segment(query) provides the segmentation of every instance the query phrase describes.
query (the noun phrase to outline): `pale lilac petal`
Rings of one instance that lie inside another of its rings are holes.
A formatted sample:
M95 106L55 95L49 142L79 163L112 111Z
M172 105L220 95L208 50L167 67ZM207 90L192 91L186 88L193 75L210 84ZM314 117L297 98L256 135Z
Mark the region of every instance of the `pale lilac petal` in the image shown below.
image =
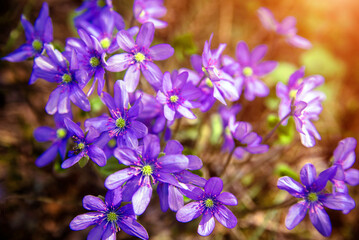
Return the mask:
M260 45L256 47L252 50L251 57L250 57L251 59L251 63L254 64L255 64L261 60L262 60L262 59L265 55L266 54L268 49L266 45Z
M355 169L347 169L349 170L345 171L345 183L346 181L349 185L354 186L358 185L359 183L359 170Z
M131 124L132 124L132 129L134 133L137 138L142 138L147 135L148 131L147 127L141 122L133 120Z
M160 89L162 83L161 82L163 75L161 71L157 65L152 62L146 62L144 66L142 63L141 68L141 70L146 79L156 91Z
M215 221L214 217L209 211L205 211L201 220L198 227L197 231L199 235L203 236L207 236L212 233L213 230L215 226Z
M138 85L140 77L140 71L137 65L135 64L133 65L131 65L126 72L124 79L126 87L126 90L131 93L135 91Z
M291 178L287 176L285 176L278 179L277 186L279 189L287 191L289 193L295 197L297 197L298 198L303 196L305 190L301 184Z
M175 112L175 111L171 109L168 105L164 105L164 115L167 120L172 121L174 120Z
M127 217L123 218L119 221L116 223L118 224L120 229L121 229L128 234L139 238L142 239L148 239L149 237L147 232L145 228L140 224L136 221L136 219L130 217Z
M297 226L304 218L306 214L309 207L308 203L306 201L302 201L298 203L297 203L290 208L286 217L285 222L286 227L290 230Z
M128 68L132 60L132 54L124 53L120 53L122 54L116 54L112 56L107 60L107 64L106 68L108 71L115 72L120 72Z
M107 210L107 206L105 204L100 198L90 195L86 195L83 199L83 207L88 210L97 211L105 211Z
M164 92L165 93L166 93L172 90L173 88L172 84L171 75L169 72L165 72L163 75L163 79L162 88Z
M143 140L144 146L143 155L151 159L157 158L161 150L159 138L155 135L147 135Z
M150 181L149 177L144 177L142 184L138 190L135 193L132 198L133 209L135 214L137 215L141 215L146 209L150 201L152 194L151 179Z
M312 46L311 42L308 40L300 36L296 35L295 35L288 38L287 37L287 42L291 45L295 47L301 48L304 49L310 49Z
M262 7L257 10L257 12L258 16L264 28L265 28L268 30L270 30L275 31L277 27L277 23L278 24L273 15L271 11L268 9L264 7Z
M175 187L171 185L169 185L169 194L168 198L169 206L172 211L177 211L182 207L184 206L184 201L182 193Z
M90 212L88 213L82 214L75 217L70 223L70 228L75 231L86 229L88 226L96 224L98 219L101 217L101 214L96 212Z
M141 47L149 48L153 40L155 29L153 23L148 22L144 24L143 24L140 29L136 39L136 44Z
M189 119L195 119L197 118L195 114L192 111L185 107L181 105L178 105L177 110L177 111L185 117Z
M127 31L123 30L122 30L117 34L116 39L118 44L120 48L126 51L127 52L131 52L131 50L135 47L135 43L132 38Z
M90 111L91 107L88 99L86 95L77 85L73 85L72 91L70 95L70 100L77 106L84 111Z
M121 109L128 108L129 101L128 94L126 90L126 85L124 81L119 80L117 81L116 82L114 88L114 101L117 108Z
M178 172L182 171L186 169L188 165L188 158L185 156L181 154L178 154L174 155L167 155L163 156L158 159L158 163L160 164L162 168L161 169L162 172L167 172L171 173Z
M123 183L124 183L133 177L136 172L134 169L130 168L126 168L116 172L108 176L105 181L105 187L108 189L112 190L117 188L123 185Z
M236 50L236 56L238 60L241 65L245 65L249 64L250 60L250 52L247 45L244 41L240 41L237 45Z
M157 61L162 60L168 59L170 57L174 54L174 49L168 44L159 44L154 46L149 49L150 50L150 54L153 60Z
M271 72L277 67L278 63L275 61L265 61L258 64L255 69L255 74L259 76L262 76L267 74Z
M57 112L57 108L60 94L62 90L62 88L61 87L57 87L50 95L47 103L45 107L46 112L51 115L53 115Z
M189 163L187 169L192 170L197 170L201 169L203 165L202 160L198 157L194 155L188 155L186 156L189 160Z
M169 140L166 145L165 150L164 148L164 153L168 155L171 154L181 154L184 148L183 147L181 143L176 140Z
M178 210L176 214L176 219L180 222L188 222L198 217L202 214L200 204L199 202L191 202Z

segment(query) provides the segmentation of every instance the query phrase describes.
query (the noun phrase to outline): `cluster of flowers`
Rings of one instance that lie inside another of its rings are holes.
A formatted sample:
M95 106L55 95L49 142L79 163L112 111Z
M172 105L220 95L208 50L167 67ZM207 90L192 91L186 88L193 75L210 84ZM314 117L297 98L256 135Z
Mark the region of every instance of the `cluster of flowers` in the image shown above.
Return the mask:
M236 227L237 219L225 205L237 205L237 199L233 194L223 191L222 179L214 177L207 180L191 172L202 168L202 161L196 156L182 154L183 147L177 140L171 140L170 127L177 118L196 119L192 109L198 108L203 112L209 111L217 100L226 106L226 101L238 101L243 90L245 99L250 100L269 95L269 89L260 79L274 70L278 63L274 61L262 61L267 51L266 45L257 46L251 52L245 42L238 42L235 59L222 54L227 44L220 44L217 49L211 49L212 36L205 42L202 56L194 55L190 58L193 70L183 68L163 73L154 62L168 59L175 51L168 43L151 46L156 28L165 28L167 23L158 19L167 13L162 0L134 0L133 16L143 26L126 28L123 18L113 8L111 0L88 0L78 9L80 13L74 20L80 38L68 38L63 53L52 46L52 24L49 14L48 4L44 3L34 27L22 16L21 21L25 31L27 42L18 49L2 59L14 62L34 58L33 70L29 83L33 84L38 78L57 84L45 107L47 113L54 116L56 128L40 127L34 131L35 139L40 142L51 141L52 145L36 160L36 165L40 167L47 165L59 154L62 160L62 168L68 168L79 162L88 162L89 158L99 166L105 166L109 158L113 156L125 167L107 177L104 184L108 191L104 199L88 195L83 198L83 207L93 212L76 216L70 224L72 230L81 230L95 224L89 235L89 239L115 239L116 232L120 230L143 239L149 239L146 230L136 220L136 216L144 213L151 199L153 187L156 187L162 211L170 210L177 212L176 217L179 222L188 222L202 215L198 230L199 235L207 236L213 231L216 219L227 228ZM354 139L343 140L336 151L334 165L316 178L314 166L306 165L300 174L305 188L288 177L280 178L278 187L306 200L292 207L286 221L286 226L290 229L296 226L304 217L302 210L310 208L310 217L315 227L324 235L330 234L330 221L321 206L348 211L356 205L348 195L345 184L358 185L357 170L349 169L354 161L353 152L356 144ZM289 116L293 117L304 147L312 147L320 136L310 120L318 120L325 94L313 89L325 82L322 76L304 77L304 67L291 75L287 86L281 83L277 84L277 94L281 99L279 114L281 124L286 125ZM241 109L240 105L235 104L229 108L223 106L219 109L223 125L223 149L241 160L246 152L253 154L266 153L269 148L247 122L236 122L236 115ZM298 47L309 48L311 43L296 35L295 19L287 18L280 24L275 21L269 10L262 8L257 11L265 27L285 36L288 42ZM97 85L97 93L110 112L84 121L84 131L73 120L71 102L84 111L91 111L89 99ZM124 79L115 81L112 95L104 90L107 81L106 72L125 72ZM138 89L141 73L157 94L153 96ZM333 194L327 195L322 193L328 179L334 183ZM69 138L73 139L74 148L66 155ZM185 206L183 196L195 200ZM160 135L166 143L161 149ZM86 94L83 90L86 86L90 88Z

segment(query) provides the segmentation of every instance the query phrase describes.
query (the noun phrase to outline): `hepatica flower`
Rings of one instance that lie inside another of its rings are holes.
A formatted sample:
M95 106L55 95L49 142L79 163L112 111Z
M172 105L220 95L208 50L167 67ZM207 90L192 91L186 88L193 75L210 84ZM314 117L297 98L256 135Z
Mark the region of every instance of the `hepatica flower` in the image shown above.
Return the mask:
M106 156L102 149L97 146L93 144L99 136L99 134L94 128L90 128L86 135L84 133L80 127L69 118L65 118L64 122L68 131L70 132L74 141L76 145L73 151L69 151L69 158L64 161L61 166L63 168L68 168L72 166L81 160L81 158L85 158L90 159L100 166L105 166L107 161Z
M94 80L92 85L87 95L92 94L96 83L98 81L97 92L99 96L103 90L105 84L105 80L104 78L106 63L105 59L106 53L100 43L95 37L88 34L82 29L78 29L78 33L81 39L72 38L68 38L66 44L66 51L76 50L79 67L84 70L88 73L88 79L85 81L88 82L94 75Z
M71 106L70 101L85 111L90 111L90 104L86 96L82 90L86 83L87 77L86 71L79 69L79 67L76 55L74 51L71 52L67 59L57 50L50 45L46 44L45 47L48 57L40 56L35 59L34 73L36 77L44 79L49 82L54 82L58 84L57 88L50 94L48 102L45 108L46 112L51 115L55 114L57 112L61 114L71 112Z
M254 100L255 96L261 97L266 97L269 93L269 88L259 79L269 73L273 71L277 66L277 62L273 61L261 61L265 55L267 51L267 47L264 45L260 45L253 49L251 53L247 45L243 40L237 44L236 53L237 62L233 60L231 60L227 56L227 62L224 69L230 74L235 76L235 81L237 81L237 86L240 93L244 86L244 90L245 98L250 101Z
M66 157L66 153L67 143L70 136L68 132L64 123L64 118L69 117L67 118L72 118L71 114L55 114L54 117L56 128L53 128L45 126L39 127L35 129L34 133L34 137L37 141L41 142L45 142L50 141L52 142L51 146L38 158L37 158L35 163L37 167L42 167L47 165L51 162L56 158L57 154L59 154L62 160Z
M136 221L136 216L133 211L131 203L121 207L122 196L121 195L121 189L112 191L108 191L104 201L98 197L88 195L83 198L83 207L86 209L92 211L87 213L76 216L70 223L70 228L75 231L83 230L90 226L94 225L95 226L89 233L87 239L95 240L96 239L116 239L116 233L121 230L122 230L128 234L143 239L148 239L149 237L147 232L143 226Z
M134 3L133 8L133 12L135 17L137 21L143 24L147 22L151 22L154 24L155 28L165 28L167 25L167 23L163 21L156 19L162 17L166 14L167 10L163 5L163 0L135 0Z
M274 17L271 11L264 7L262 7L258 9L257 13L260 20L264 28L265 28L270 31L273 31L280 35L284 36L287 42L291 45L295 47L306 49L308 49L312 47L311 43L306 39L302 37L297 35L296 20L294 17L290 16L285 18L282 22L278 22Z
M116 149L114 154L121 164L123 164L129 167L110 175L105 182L105 186L110 190L118 188L125 184L123 187L123 197L124 201L132 201L134 211L136 215L142 214L146 209L150 201L152 194L152 185L159 183L167 183L181 188L186 186L179 183L177 179L171 174L180 172L187 169L189 161L187 157L181 154L167 154L163 156L159 156L160 152L160 139L155 135L146 135L143 140L143 146L138 149L138 151L125 147Z
M163 78L162 89L157 92L157 96L156 98L160 103L164 105L164 114L167 120L173 121L176 113L178 113L189 119L195 119L196 117L190 109L195 108L197 103L191 101L201 96L200 95L200 91L189 82L187 82L188 76L188 72L183 72L179 74L177 71L173 71L172 75L168 72L165 73Z
M323 76L317 75L311 76L304 78L304 66L291 75L287 86L282 83L278 83L276 89L277 96L282 99L279 108L279 117L283 120L282 125L287 124L287 116L293 116L297 130L300 134L302 144L307 147L313 147L315 144L315 138L320 140L320 136L315 127L311 121L319 119L319 115L322 110L322 106L321 102L325 99L325 95L321 92L313 89L323 84L324 80Z
M124 30L120 31L117 36L117 42L121 49L122 49L126 52L124 53L114 55L108 59L107 64L108 64L107 69L112 72L120 72L127 69L124 79L128 92L134 92L139 82L140 76L140 71L144 75L148 82L157 90L161 87L161 82L163 74L157 65L153 63L153 61L164 60L172 56L175 50L168 44L160 44L150 47L153 40L155 29L153 23L146 23L141 26L135 42L128 32Z
M196 188L190 192L189 192L187 196L196 201L192 202L186 205L177 211L176 217L178 221L183 222L188 222L202 215L203 215L201 220L199 224L197 232L202 236L207 236L212 233L215 226L215 218L224 226L228 228L234 228L237 224L237 219L235 216L225 205L229 205L234 206L238 204L236 197L232 194L228 192L222 192L223 187L223 183L221 179L216 177L211 177L207 182L204 187L204 191L199 188Z
M22 25L24 29L26 38L26 43L22 45L16 50L8 55L1 59L12 62L18 62L23 61L29 58L34 57L36 58L42 54L44 48L44 44L49 43L53 40L53 31L51 18L49 16L49 12L48 3L44 2L38 18L36 19L34 27L22 14L21 21Z
M315 168L312 164L308 163L301 169L300 178L303 185L287 176L279 178L277 185L279 189L286 191L295 197L302 199L290 208L287 216L285 222L286 227L290 230L297 226L302 221L309 210L309 216L313 225L322 235L327 237L330 236L332 229L330 219L324 208L325 207L336 210L348 210L354 208L355 202L348 195L343 193L329 194L324 192L327 182L330 179L335 175L337 167L330 168L324 171L317 177Z
M110 117L106 116L102 116L84 121L86 129L93 127L97 129L101 133L101 138L99 146L103 146L113 138L117 139L117 145L119 146L138 147L138 138L142 138L148 133L147 127L141 122L136 120L142 109L141 97L137 98L134 104L131 106L129 102L129 98L124 81L118 80L114 87L114 99L106 92L103 93L102 100L108 108L110 112Z

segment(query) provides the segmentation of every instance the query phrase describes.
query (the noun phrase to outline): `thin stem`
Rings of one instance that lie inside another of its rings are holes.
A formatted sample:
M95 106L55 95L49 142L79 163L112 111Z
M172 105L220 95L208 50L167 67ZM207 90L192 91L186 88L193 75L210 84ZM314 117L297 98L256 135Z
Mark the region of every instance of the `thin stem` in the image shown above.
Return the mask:
M235 146L229 154L227 158L225 166L223 167L222 171L219 175L219 177L222 177L226 171L226 170L230 164L231 162L232 157L236 148Z
M133 27L135 22L135 18L134 14L133 14L130 21L129 28Z
M161 136L161 146L164 147L166 141L165 140L165 135L166 133L168 120L166 118L163 132Z
M173 134L172 139L176 139L175 138L178 132L180 127L181 121L182 118L179 118L177 122L176 127Z
M263 143L270 139L270 138L281 124L289 117L292 115L292 112L289 112L286 116L281 119L269 133L264 137L262 141Z
M253 209L249 209L242 211L241 215L242 214L253 213L253 212L262 211L271 210L275 209L284 208L292 205L298 201L298 199L296 198L289 198L289 199L284 201L284 202L278 204L274 204L269 206L265 206L261 207L259 206Z

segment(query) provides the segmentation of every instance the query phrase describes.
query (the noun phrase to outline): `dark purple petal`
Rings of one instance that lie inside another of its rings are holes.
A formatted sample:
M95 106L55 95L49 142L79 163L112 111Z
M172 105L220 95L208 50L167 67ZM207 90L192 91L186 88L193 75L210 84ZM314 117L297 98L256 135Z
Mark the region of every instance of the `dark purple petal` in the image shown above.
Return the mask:
M150 54L153 60L157 61L162 60L168 59L170 57L174 54L174 49L168 44L159 44L154 46L149 49L150 50Z
M107 106L111 113L111 110L116 110L117 107L116 106L114 100L111 95L105 92L103 92L102 95L101 99L103 103Z
M167 155L163 156L158 159L158 162L162 168L161 169L162 172L166 172L171 173L179 172L184 170L188 167L188 163L189 161L187 157L181 154L176 154L174 155Z
M218 205L216 208L217 211L213 212L215 217L221 224L227 228L234 228L237 224L237 219L235 215L226 207L222 205Z
M310 187L311 187L311 189L317 192L318 192L324 189L328 181L334 177L337 171L337 166L333 166L320 173L318 177Z
M178 210L176 214L176 219L180 222L188 222L200 216L202 213L201 207L199 202L191 202Z
M23 14L21 17L21 21L25 34L25 36L27 40L32 40L34 36L34 29L32 25L26 18Z
M90 105L89 101L87 98L86 94L80 89L78 85L73 85L72 90L71 88L70 100L77 106L84 111L90 111L91 106Z
M47 3L45 2L44 2L41 9L38 17L35 22L34 27L36 32L41 36L43 35L45 30L46 22L49 16L49 8Z
M182 193L175 187L171 185L167 188L169 188L169 194L168 198L169 206L172 211L177 211L182 207L184 206L184 201Z
M132 197L139 187L139 183L142 176L140 173L139 175L135 176L126 182L126 183L122 189L123 189L122 194L123 200L124 202L128 202L132 201Z
M222 192L217 198L218 201L225 205L229 205L234 206L238 204L238 202L236 198L232 193L226 192Z
M128 234L139 238L142 239L148 239L149 237L147 232L145 228L140 224L133 218L130 217L126 218L121 218L117 223L120 229L121 229Z
M300 172L300 177L302 184L308 187L312 185L316 179L316 170L313 164L308 163L304 165Z
M298 203L297 203L290 208L285 220L285 224L288 229L290 230L297 226L304 218L306 214L309 207L309 205L306 201L302 201Z
M131 51L134 47L135 46L135 42L134 42L132 37L124 30L122 30L117 34L116 39L118 44L120 48L127 52L131 52Z
M170 184L175 186L179 188L184 188L188 189L188 188L185 184L179 183L179 181L170 173L159 171L158 171L156 176L155 176L158 181Z
M147 135L148 131L147 127L141 122L133 120L131 124L132 124L132 129L134 133L137 138L142 138Z
M93 145L88 148L88 155L92 161L94 161L98 166L102 167L106 165L106 163L107 159L105 154L103 150L95 145Z
M161 149L160 148L160 142L159 138L155 135L146 135L143 140L144 146L143 155L148 158L151 159L157 158L157 157L159 154Z
M204 187L205 193L211 196L218 196L221 192L223 188L223 183L221 179L217 177L213 177L209 179Z
M92 240L100 240L102 236L104 231L106 228L105 224L107 223L105 221L100 224L94 227L89 233L87 238Z
M165 148L164 151L165 154L181 154L184 148L183 147L177 140L169 140L167 143Z
M108 223L102 235L102 239L111 240L116 240L116 231L115 227L113 223Z
M15 51L4 57L1 59L11 62L18 62L23 61L35 55L34 51L31 46L27 44L23 44L17 49Z
M133 117L137 118L142 113L143 109L142 97L145 95L141 94L135 101L128 111L128 116L132 118ZM151 107L148 105L146 105L146 107Z
M153 40L155 29L153 23L147 22L142 25L137 36L136 40L136 44L141 47L149 48Z
M325 195L325 197L320 199L320 201L325 207L336 210L350 210L354 208L355 206L355 202L348 194L340 193L334 193L336 194L331 194Z
M106 193L105 198L105 202L108 207L112 207L116 208L120 206L121 205L122 197L122 190L121 188L117 188L113 190L110 190Z
M64 121L66 128L72 133L79 138L82 139L85 137L83 132L81 128L75 123L70 119L69 118L65 118Z
M52 161L54 160L57 155L58 151L58 145L56 144L52 144L46 151L37 158L35 162L36 166L41 167L42 167L48 164Z
M134 194L132 198L133 209L135 214L137 215L141 215L146 209L150 201L152 194L151 179L147 176L143 178L143 180L142 184L139 188Z
M167 211L169 207L168 198L168 186L170 186L166 183L164 183L160 182L157 187L157 192L159 197L161 210L164 212L166 212Z
M128 108L129 101L128 94L126 90L126 86L125 82L121 80L117 80L114 87L114 101L117 108L121 109Z
M211 212L207 210L208 211L205 211L201 220L198 227L197 231L199 235L203 236L207 236L212 233L213 230L215 226L215 222L214 217Z
M193 187L187 190L181 189L181 193L182 191L184 195L189 198L197 201L203 200L203 199L205 195L204 191L201 189L197 187Z
M132 56L132 54L124 53L120 53L122 54L116 54L112 56L107 60L107 64L106 68L108 71L115 72L120 72L128 68L131 62Z
M198 170L202 168L203 164L200 158L196 156L192 155L188 155L186 156L189 160L189 163L187 169L190 170Z
M126 90L131 93L135 91L138 85L140 77L140 71L137 65L135 64L133 65L131 65L126 72L124 79L126 87Z
M83 199L83 207L88 210L95 211L105 211L107 210L107 206L105 204L100 198L90 195L86 195Z
M323 236L328 237L330 236L332 229L331 223L328 214L327 214L322 206L318 204L312 203L309 210L309 216L311 221L313 225Z
M88 132L85 138L85 139L87 143L91 143L95 141L100 135L100 133L101 132L97 131L97 129L91 126L90 126L88 130Z
M36 141L40 142L44 142L54 140L56 137L56 131L52 128L44 126L42 127L40 127L36 128L33 134Z
M67 159L62 163L61 167L64 168L68 168L72 166L78 162L83 156L83 154L79 154Z
M112 190L117 188L123 185L125 182L134 177L134 175L136 172L137 171L131 168L127 168L116 172L108 176L105 181L105 187L108 189Z
M88 226L92 225L97 224L97 220L100 218L102 214L97 212L91 212L83 214L82 214L75 217L70 223L70 228L75 231L86 229Z
M291 178L287 176L280 178L277 183L277 187L282 190L284 190L286 191L295 197L297 197L298 198L303 196L305 190L301 184Z

